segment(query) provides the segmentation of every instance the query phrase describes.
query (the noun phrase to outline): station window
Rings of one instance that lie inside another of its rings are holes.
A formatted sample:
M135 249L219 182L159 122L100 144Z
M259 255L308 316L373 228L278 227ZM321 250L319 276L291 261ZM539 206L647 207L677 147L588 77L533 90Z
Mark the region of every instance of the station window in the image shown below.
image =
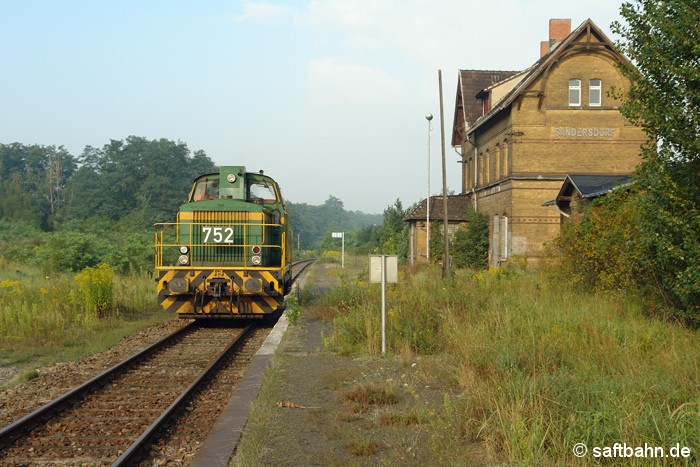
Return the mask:
M570 79L569 82L569 106L581 106L581 80L577 79Z
M600 107L602 99L602 84L601 80L597 79L591 79L589 85L589 106L594 107Z

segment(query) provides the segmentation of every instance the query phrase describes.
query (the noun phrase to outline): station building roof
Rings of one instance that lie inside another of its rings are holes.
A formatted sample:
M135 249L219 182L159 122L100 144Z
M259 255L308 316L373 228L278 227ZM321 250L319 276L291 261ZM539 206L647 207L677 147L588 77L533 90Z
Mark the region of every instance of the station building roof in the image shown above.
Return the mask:
M448 222L460 222L467 220L467 213L472 207L472 203L468 195L447 195L448 213ZM444 219L443 204L443 196L430 196L430 221L441 221ZM426 220L427 212L427 208L426 200L423 199L402 219L407 222L414 221Z

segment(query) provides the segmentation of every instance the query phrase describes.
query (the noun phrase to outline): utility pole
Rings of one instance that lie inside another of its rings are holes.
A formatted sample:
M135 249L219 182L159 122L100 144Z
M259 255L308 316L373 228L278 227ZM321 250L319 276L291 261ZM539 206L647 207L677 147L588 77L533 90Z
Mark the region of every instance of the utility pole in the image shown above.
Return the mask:
M425 117L428 122L428 154L427 177L427 187L426 210L426 257L429 263L430 261L430 171L431 139L431 133L432 129L431 120L433 119L433 115L431 113L427 113Z
M449 274L449 252L448 229L448 212L447 195L446 172L445 139L443 100L442 77L440 68L438 71L439 86L440 108L441 134L442 162L442 174L443 196L443 210L444 214L443 225L444 223L443 236L444 249L443 258L443 268L442 275L445 279Z

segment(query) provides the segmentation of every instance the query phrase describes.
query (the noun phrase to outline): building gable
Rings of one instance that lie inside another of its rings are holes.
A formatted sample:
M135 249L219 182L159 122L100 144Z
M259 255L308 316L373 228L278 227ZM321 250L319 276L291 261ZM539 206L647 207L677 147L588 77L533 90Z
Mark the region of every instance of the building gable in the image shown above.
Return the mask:
M520 105L525 96L533 96L539 99L538 108L542 105L545 95L544 88L548 74L559 64L566 59L581 54L597 54L605 56L614 61L628 61L625 57L618 51L610 39L595 25L591 19L587 19L551 50L534 63L523 75L521 80L504 96L497 102L492 103L490 110L466 130L467 135L471 134L484 124L512 105Z
M482 99L478 96L481 91L507 79L517 74L517 71L479 70L459 70L458 83L455 106L452 137L452 146L460 146L465 136L467 128L483 115L483 108Z

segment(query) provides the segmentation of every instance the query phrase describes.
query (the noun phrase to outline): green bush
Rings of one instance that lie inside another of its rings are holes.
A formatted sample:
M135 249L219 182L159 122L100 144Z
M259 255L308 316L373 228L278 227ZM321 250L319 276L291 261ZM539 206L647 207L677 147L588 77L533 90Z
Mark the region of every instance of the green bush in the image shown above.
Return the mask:
M602 291L622 291L634 287L641 257L641 253L637 241L638 225L640 221L638 208L635 201L637 190L620 189L596 200L585 209L583 218L579 224L568 222L564 225L560 237L555 241L561 256L560 268L555 268L554 272L559 278L565 277L576 285L586 289Z
M286 314L291 325L296 325L298 321L301 312L301 308L299 300L295 294L291 294L286 297Z
M38 256L42 265L46 270L53 271L80 271L87 267L96 266L100 261L101 252L104 251L104 243L101 238L94 234L70 231L62 232L55 232L48 236L46 242L38 248Z
M650 313L675 318L696 326L700 325L700 161L661 164L658 158L650 155L639 170L639 182L647 188L640 193L636 202L639 207L640 221L634 234L640 252L639 271L637 282L646 300Z
M451 249L451 255L453 259L455 267L462 268L483 269L487 267L488 263L489 232L487 215L470 209L467 215L467 225L461 227L455 232L454 243Z
M642 296L648 314L679 320L695 326L700 325L700 201L700 189L695 185L693 167L679 162L673 170L659 163L655 156L647 154L648 158L637 171L637 182L632 188L618 189L594 201L585 210L581 223L565 225L555 247L559 256L557 267L550 270L560 280L564 277L583 288L601 291L626 291Z

